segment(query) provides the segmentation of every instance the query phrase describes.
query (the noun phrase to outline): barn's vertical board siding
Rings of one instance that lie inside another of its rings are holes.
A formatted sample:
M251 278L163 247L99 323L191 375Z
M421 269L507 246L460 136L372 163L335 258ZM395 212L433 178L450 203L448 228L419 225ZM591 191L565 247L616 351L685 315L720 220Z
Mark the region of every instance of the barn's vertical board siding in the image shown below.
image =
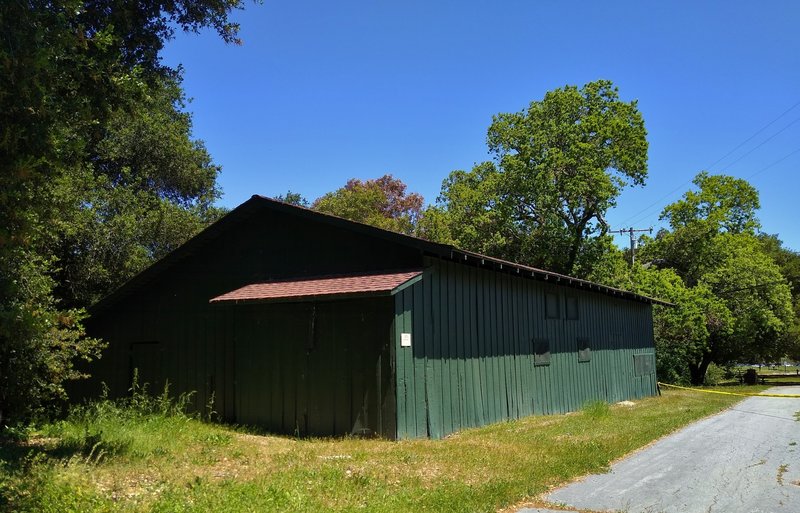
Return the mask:
M432 337L430 341L431 351L430 356L432 360L431 367L433 376L426 376L429 384L427 391L429 398L429 412L431 428L431 436L437 438L443 436L445 432L443 386L442 343L443 322L441 314L441 281L440 274L436 268L428 267L425 271L425 279L429 279L428 284L431 292L429 305L425 309L431 313L428 324L432 330Z
M407 424L409 416L406 411L406 399L408 392L406 388L406 373L407 348L401 347L401 337L404 327L404 319L405 315L403 297L404 292L401 292L395 296L395 310L393 322L393 328L394 334L392 342L395 348L395 371L397 406L397 434L398 438L409 438L409 433Z
M546 282L522 278L516 275L428 257L423 280L398 294L395 301L395 340L397 375L397 438L433 437L439 438L460 429L532 414L546 414L578 410L589 400L617 401L656 393L654 376L634 377L633 354L653 352L652 328L649 305ZM550 340L551 364L534 367L534 341L537 337ZM559 316L555 319L546 319L545 296L547 292L558 294ZM592 358L587 362L578 362L578 338L589 338ZM566 319L566 300L567 294L578 299L578 320ZM410 326L412 330L412 348L400 348L399 334Z
M442 404L439 369L440 360L436 352L438 346L435 342L439 333L439 319L437 319L439 290L438 275L429 268L424 271L422 283L424 292L424 299L426 319L424 326L425 381L425 397L427 406L428 432L431 437L436 438L443 436L442 421Z
M465 380L463 336L462 301L461 287L462 281L459 275L461 268L450 263L448 274L450 278L448 282L449 299L451 307L449 317L451 329L449 334L450 342L450 349L454 364L451 368L451 381L456 391L456 400L453 406L453 419L454 425L463 426L469 426L466 421Z
M414 391L415 433L417 437L428 437L428 412L426 396L426 368L425 339L425 323L430 314L422 308L413 313L409 328L412 335L412 344L411 351L414 356L413 360L414 376ZM421 281L409 289L407 306L410 312L413 304L423 304L425 283Z
M470 277L469 284L468 311L470 342L470 357L469 362L472 364L473 374L476 378L475 386L473 390L474 394L475 408L475 421L476 425L484 425L486 422L485 405L485 394L484 390L485 384L484 366L485 360L481 354L481 342L479 338L478 321L478 291L479 283L476 276L478 272L475 268L469 268Z

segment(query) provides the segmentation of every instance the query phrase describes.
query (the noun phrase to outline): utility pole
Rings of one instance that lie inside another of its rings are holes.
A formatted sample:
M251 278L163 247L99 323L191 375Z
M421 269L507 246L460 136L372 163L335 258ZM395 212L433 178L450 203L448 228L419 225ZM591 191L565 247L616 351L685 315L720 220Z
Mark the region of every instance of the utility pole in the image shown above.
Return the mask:
M647 232L652 234L653 228L651 227L648 229L635 229L631 227L627 229L613 230L612 233L624 234L628 232L630 239L631 267L635 261L636 239L634 234L640 232Z

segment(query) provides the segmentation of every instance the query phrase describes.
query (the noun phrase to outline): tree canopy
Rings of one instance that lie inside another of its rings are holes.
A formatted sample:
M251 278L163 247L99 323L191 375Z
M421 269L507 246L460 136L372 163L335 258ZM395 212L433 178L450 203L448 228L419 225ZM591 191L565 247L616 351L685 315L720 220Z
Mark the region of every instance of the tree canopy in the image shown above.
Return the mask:
M314 201L310 208L355 221L406 234L413 234L423 205L423 197L416 193L406 193L407 186L399 179L388 174L379 178L362 181L358 179L350 179L344 187L326 194Z
M698 319L686 322L686 329L694 334L691 339L677 344L682 338L674 330L656 331L660 363L665 374L676 376L686 371L692 383L702 384L708 366L713 362L722 365L738 362L759 362L779 359L790 351L793 344L790 334L796 323L791 291L785 275L774 257L765 248L765 240L757 236L756 229L759 225L756 213L759 203L758 193L747 181L727 176L701 173L693 180L698 190L689 190L681 199L665 207L661 217L669 221L671 230L663 230L653 239L645 239L640 252L640 260L673 273L681 280L687 294L678 302L680 309L693 308L702 313L704 329L692 328ZM675 318L676 313L658 311L656 327ZM774 252L779 252L774 241L770 241Z
M63 395L63 380L78 377L72 365L75 358L96 358L101 342L83 337L84 307L196 232L204 223L215 217L216 177L219 171L200 141L192 140L190 116L185 112L180 71L162 65L158 53L176 30L196 31L211 27L227 42L238 43L238 26L227 19L230 12L242 6L242 0L154 1L121 2L114 0L21 1L0 3L0 198L0 427L23 418L50 399Z
M525 111L495 115L488 131L487 143L495 161L478 164L470 172L454 171L443 183L441 194L429 220L422 223L425 235L448 240L464 248L565 273L583 277L590 274L592 265L609 241L603 241L608 229L605 216L625 186L644 185L647 175L647 134L636 101L626 102L620 100L617 88L609 81L599 80L580 87L569 86L546 93L542 100L532 102Z

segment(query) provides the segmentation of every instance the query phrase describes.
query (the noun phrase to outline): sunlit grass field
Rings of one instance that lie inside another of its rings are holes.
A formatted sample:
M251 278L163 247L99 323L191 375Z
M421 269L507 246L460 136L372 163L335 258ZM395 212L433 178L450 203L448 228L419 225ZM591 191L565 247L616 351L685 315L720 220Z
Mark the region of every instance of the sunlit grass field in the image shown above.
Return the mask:
M611 462L695 420L717 412L741 399L734 396L671 390L626 406L594 402L573 414L531 417L461 432L442 440L391 441L356 439L302 439L258 434L250 429L205 423L168 399L138 396L121 403L102 401L74 410L66 420L42 425L4 441L0 449L0 510L18 512L260 512L264 511L491 512L533 501L550 487L588 473L605 471ZM767 387L741 387L750 393Z

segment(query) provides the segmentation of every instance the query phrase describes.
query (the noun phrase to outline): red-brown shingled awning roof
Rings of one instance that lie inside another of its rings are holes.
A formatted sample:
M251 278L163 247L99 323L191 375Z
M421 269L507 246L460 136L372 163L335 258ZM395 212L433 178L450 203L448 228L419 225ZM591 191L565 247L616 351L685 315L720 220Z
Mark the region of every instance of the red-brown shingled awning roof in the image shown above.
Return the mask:
M210 299L210 303L228 302L305 301L320 299L378 296L389 296L421 279L422 271L411 271L375 274L366 274L284 280L251 284Z

